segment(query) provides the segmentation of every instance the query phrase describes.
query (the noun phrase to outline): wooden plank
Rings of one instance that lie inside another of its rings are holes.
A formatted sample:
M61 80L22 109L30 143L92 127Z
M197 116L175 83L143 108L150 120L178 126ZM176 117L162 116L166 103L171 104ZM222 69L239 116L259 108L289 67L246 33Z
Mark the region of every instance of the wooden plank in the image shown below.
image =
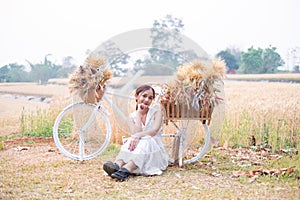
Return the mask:
M165 117L166 119L164 120L200 120L203 122L211 123L210 122L211 118L213 110L214 109L210 106L208 106L200 107L202 108L198 111L191 107L189 110L187 105L180 105L180 106L173 103L168 103L170 102L166 103L163 103L162 105L165 109L166 116ZM203 105L203 104L204 103L200 104Z

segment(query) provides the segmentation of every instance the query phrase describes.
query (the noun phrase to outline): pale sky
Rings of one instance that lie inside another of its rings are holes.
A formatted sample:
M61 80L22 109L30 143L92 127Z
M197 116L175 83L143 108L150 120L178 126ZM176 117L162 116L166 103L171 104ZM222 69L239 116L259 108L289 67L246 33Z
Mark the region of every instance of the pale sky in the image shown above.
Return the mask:
M183 34L194 41L204 49L208 54L213 55L229 47L235 47L245 51L251 46L256 47L266 48L270 45L277 47L277 51L285 60L288 49L300 46L300 0L184 0L153 0L149 1L135 0L108 0L104 1L98 0L0 0L0 67L10 63L18 62L24 64L26 59L34 63L41 62L48 53L52 54L53 59L69 56L73 57L79 64L85 60L87 49L93 50L103 42L119 34L136 29L151 28L155 19L160 20L168 14L182 19L185 26Z

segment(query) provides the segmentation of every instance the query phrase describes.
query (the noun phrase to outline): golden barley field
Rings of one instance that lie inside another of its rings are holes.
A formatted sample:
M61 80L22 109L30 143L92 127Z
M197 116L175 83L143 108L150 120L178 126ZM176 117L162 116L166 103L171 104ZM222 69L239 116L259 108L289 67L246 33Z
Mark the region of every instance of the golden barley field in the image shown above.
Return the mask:
M226 117L223 131L222 134L223 140L229 139L232 145L239 144L247 145L249 141L249 137L254 136L257 141L261 144L272 144L273 147L284 148L291 145L299 147L300 138L300 84L272 82L249 82L227 81L225 85L226 105Z
M35 115L39 111L45 112L54 109L61 107L58 105L63 104L60 106L65 106L66 103L69 95L67 86L55 85L39 85L35 83L1 83L0 86L0 136L7 135L19 132L20 124L22 115ZM31 98L35 96L40 97L52 97L52 103L46 102L35 101Z
M222 128L213 134L219 139L219 145L226 143L232 146L244 146L251 145L254 137L256 145L270 145L278 149L290 147L295 147L299 148L300 138L300 84L276 82L269 82L263 81L259 82L224 80L225 102L225 114L224 123L218 125ZM4 83L0 84L0 93L46 96L52 97L52 101L49 103L10 98L0 97L0 136L7 135L18 132L20 128L20 118L25 113L34 115L39 110L48 112L55 110L52 115L56 115L63 107L72 102L65 80L61 80L59 85L39 85L32 83ZM113 137L116 142L120 133L112 119L112 125L114 134Z

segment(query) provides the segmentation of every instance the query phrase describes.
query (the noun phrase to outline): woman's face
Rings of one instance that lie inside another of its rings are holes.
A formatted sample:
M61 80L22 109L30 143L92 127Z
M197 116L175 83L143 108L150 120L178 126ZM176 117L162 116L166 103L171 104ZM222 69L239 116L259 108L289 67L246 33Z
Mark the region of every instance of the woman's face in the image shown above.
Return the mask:
M137 98L137 103L139 104L143 104L148 107L152 102L154 98L154 96L153 92L150 88L149 90L142 91L136 98Z

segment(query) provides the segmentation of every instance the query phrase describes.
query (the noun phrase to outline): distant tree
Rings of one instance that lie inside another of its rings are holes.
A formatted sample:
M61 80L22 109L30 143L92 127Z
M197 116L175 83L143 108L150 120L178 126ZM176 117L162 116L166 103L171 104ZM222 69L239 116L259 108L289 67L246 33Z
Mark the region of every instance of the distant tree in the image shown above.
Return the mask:
M256 49L252 48L254 47L250 47L247 52L242 52L242 64L239 71L242 73L251 74L259 73L259 70L262 64L262 55L263 49L260 48Z
M49 54L45 56L44 61L43 63L33 64L31 62L27 61L29 64L31 68L31 70L29 73L29 74L31 81L46 83L49 79L54 78L59 78L61 74L62 68L62 66L61 65L57 65L53 63L47 58L50 54Z
M181 64L183 59L180 55L173 53L181 49L182 43L182 38L180 34L183 31L184 25L181 19L174 17L171 15L166 15L163 19L159 20L155 20L151 29L152 46L149 50L150 55L150 59L149 59L144 62L148 64L151 63L158 63L166 65L175 67Z
M284 63L284 62L281 58L281 57L276 51L277 48L275 47L269 46L268 48L264 49L262 56L262 58L263 62L260 71L262 73L272 73L276 72L278 67L283 65Z
M234 70L234 71L238 69L239 67L239 66L235 57L228 49L221 51L217 54L217 58L218 57L224 60L226 64L227 70L227 72Z
M30 66L30 70L29 72L25 70L27 68L23 65L20 65L16 63L9 64L4 66L0 68L0 82L6 81L7 82L27 82L31 81L40 82L40 81L44 83L48 81L48 79L53 78L64 78L68 77L71 72L73 72L76 67L71 61L73 58L69 56L63 59L63 61L64 65L58 65L51 62L48 58L49 54L44 57L44 62L36 64L34 64L26 60L29 64Z
M239 49L235 47L228 47L226 50L230 52L234 57L238 66L238 68L240 67L241 63L241 55L242 51Z
M28 77L28 72L25 71L25 67L24 65L20 65L16 63L13 63L6 65L0 68L0 81L13 82L26 82L29 80Z
M65 56L67 57L63 57L62 62L62 66L66 68L70 68L74 67L74 64L71 62L74 60L72 56Z
M114 76L122 76L126 74L128 70L128 69L121 65L124 65L128 63L128 58L129 60L130 56L122 51L117 45L117 44L112 41L109 40L104 43L103 44L102 48L96 52L97 54L102 55L105 59L106 64L114 71Z
M184 24L183 24L181 19L175 18L171 15L167 15L167 16L160 20L155 20L151 29L152 46L154 47L158 47L164 50L169 50L171 51L180 48L182 41L180 34L183 30ZM153 56L155 56L154 52L153 51Z
M75 70L77 66L73 63L74 60L72 56L67 56L62 59L62 65L60 69L59 68L56 76L58 77L56 78L66 78Z
M299 65L296 65L295 67L294 65L293 72L298 73L300 72L300 68Z
M0 68L0 82L4 82L8 81L9 66L7 65L4 66Z
M240 69L238 70L242 73L273 73L276 71L277 67L282 65L284 63L280 56L276 51L275 47L269 46L271 47L269 47L265 49L257 48L259 49L254 49L253 47L249 48L247 52L242 52L242 64Z
M154 20L153 26L151 29L151 35L152 43L151 47L148 51L149 55L146 56L142 59L137 60L134 65L136 69L143 68L147 68L146 73L150 75L167 75L172 74L170 69L173 69L173 73L177 67L186 62L197 58L197 54L193 50L189 49L183 51L183 38L181 32L183 31L184 25L182 20L171 15L166 15L165 17L159 20ZM149 69L149 66L157 66L153 68L151 73ZM159 69L160 67L165 68L164 70Z

